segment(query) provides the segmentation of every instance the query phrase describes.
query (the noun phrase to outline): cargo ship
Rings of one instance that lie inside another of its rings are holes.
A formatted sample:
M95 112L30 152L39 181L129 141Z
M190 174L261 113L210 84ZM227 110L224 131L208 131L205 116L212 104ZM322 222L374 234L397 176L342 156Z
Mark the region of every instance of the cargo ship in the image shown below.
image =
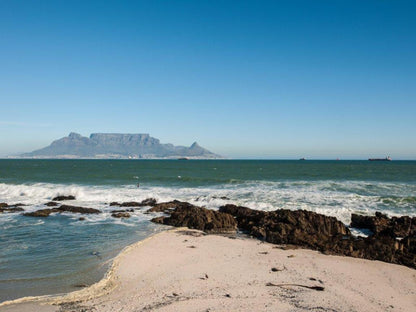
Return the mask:
M389 156L385 157L387 158L370 158L367 160L372 161L392 161L391 157Z

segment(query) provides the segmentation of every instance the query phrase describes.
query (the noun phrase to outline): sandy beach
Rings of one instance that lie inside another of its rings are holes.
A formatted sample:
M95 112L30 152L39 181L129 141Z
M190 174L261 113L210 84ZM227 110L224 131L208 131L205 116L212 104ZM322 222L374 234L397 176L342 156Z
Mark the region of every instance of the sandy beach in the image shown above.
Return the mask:
M416 304L416 271L407 267L375 261L335 256L324 255L314 251L302 249L290 249L248 238L213 235L204 235L202 232L181 228L160 233L126 248L114 261L112 268L104 279L88 288L62 296L29 298L17 300L14 304L4 303L0 306L0 311L85 311L288 311L414 311Z

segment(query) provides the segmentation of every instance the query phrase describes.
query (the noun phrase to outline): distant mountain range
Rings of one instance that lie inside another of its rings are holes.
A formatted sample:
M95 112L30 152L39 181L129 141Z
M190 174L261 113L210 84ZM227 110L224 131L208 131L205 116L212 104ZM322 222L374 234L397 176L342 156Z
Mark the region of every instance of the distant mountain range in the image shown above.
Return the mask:
M222 158L222 157L207 150L200 146L195 141L190 147L180 146L175 146L172 144L161 144L159 140L150 136L149 134L127 134L105 133L93 133L88 137L84 137L77 133L72 132L67 136L53 142L47 147L28 153L22 154L21 157L26 158L98 158L102 159L113 158L139 158L147 159L158 158L188 158L205 159Z

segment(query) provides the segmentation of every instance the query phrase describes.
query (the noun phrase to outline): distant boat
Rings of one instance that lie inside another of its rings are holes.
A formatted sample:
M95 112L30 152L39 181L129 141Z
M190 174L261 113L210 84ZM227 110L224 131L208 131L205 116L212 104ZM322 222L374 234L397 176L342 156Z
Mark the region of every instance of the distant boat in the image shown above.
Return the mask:
M372 161L392 161L391 157L389 156L385 157L387 158L370 158L367 160Z
M190 160L186 157L181 157L183 158L178 158L178 160Z
M307 159L303 157L298 160L305 160Z

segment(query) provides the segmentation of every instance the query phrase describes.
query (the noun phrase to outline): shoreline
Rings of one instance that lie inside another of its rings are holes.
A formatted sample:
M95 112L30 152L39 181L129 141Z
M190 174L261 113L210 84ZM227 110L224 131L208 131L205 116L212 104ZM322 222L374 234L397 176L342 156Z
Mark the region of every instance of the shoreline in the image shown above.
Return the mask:
M0 302L0 312L3 307L5 307L12 305L28 303L53 304L58 304L68 302L75 300L87 300L93 297L96 298L106 294L116 287L115 283L115 273L122 257L131 250L138 247L155 237L165 232L174 231L178 228L174 228L172 229L168 229L154 234L144 239L131 244L123 248L114 258L109 260L111 263L108 270L105 272L104 276L95 283L82 289L69 292L47 295L21 297L16 299Z
M279 245L274 245L250 238L240 237L233 239L219 235L206 235L201 232L184 228L173 228L153 235L126 247L115 257L109 270L100 281L84 289L60 295L52 295L33 297L26 297L0 303L0 311L57 311L66 306L72 311L95 311L96 306L100 307L99 311L120 311L122 306L129 311L145 311L150 307L155 310L166 311L182 310L187 311L195 311L195 304L201 308L211 307L215 311L227 311L220 308L225 304L229 309L250 311L264 304L264 312L278 308L285 312L295 308L301 310L314 305L318 299L328 303L320 310L331 311L337 304L351 307L342 311L354 311L354 306L359 307L368 300L371 305L366 311L377 311L373 308L382 306L387 311L410 311L405 308L416 304L416 270L404 266L342 256L324 255L316 251L305 249L280 249ZM325 291L304 290L302 286L323 286ZM276 277L281 278L288 285L281 287L277 285ZM369 276L369 281L361 280L364 270ZM299 278L301 287L294 286ZM274 265L277 272L270 271ZM198 292L199 287L203 287L204 291ZM359 283L356 287L351 287L353 283ZM285 298L295 296L296 300ZM273 286L265 286L269 281ZM133 297L138 300L131 303ZM380 292L387 293L380 297ZM341 290L346 287L348 291Z

